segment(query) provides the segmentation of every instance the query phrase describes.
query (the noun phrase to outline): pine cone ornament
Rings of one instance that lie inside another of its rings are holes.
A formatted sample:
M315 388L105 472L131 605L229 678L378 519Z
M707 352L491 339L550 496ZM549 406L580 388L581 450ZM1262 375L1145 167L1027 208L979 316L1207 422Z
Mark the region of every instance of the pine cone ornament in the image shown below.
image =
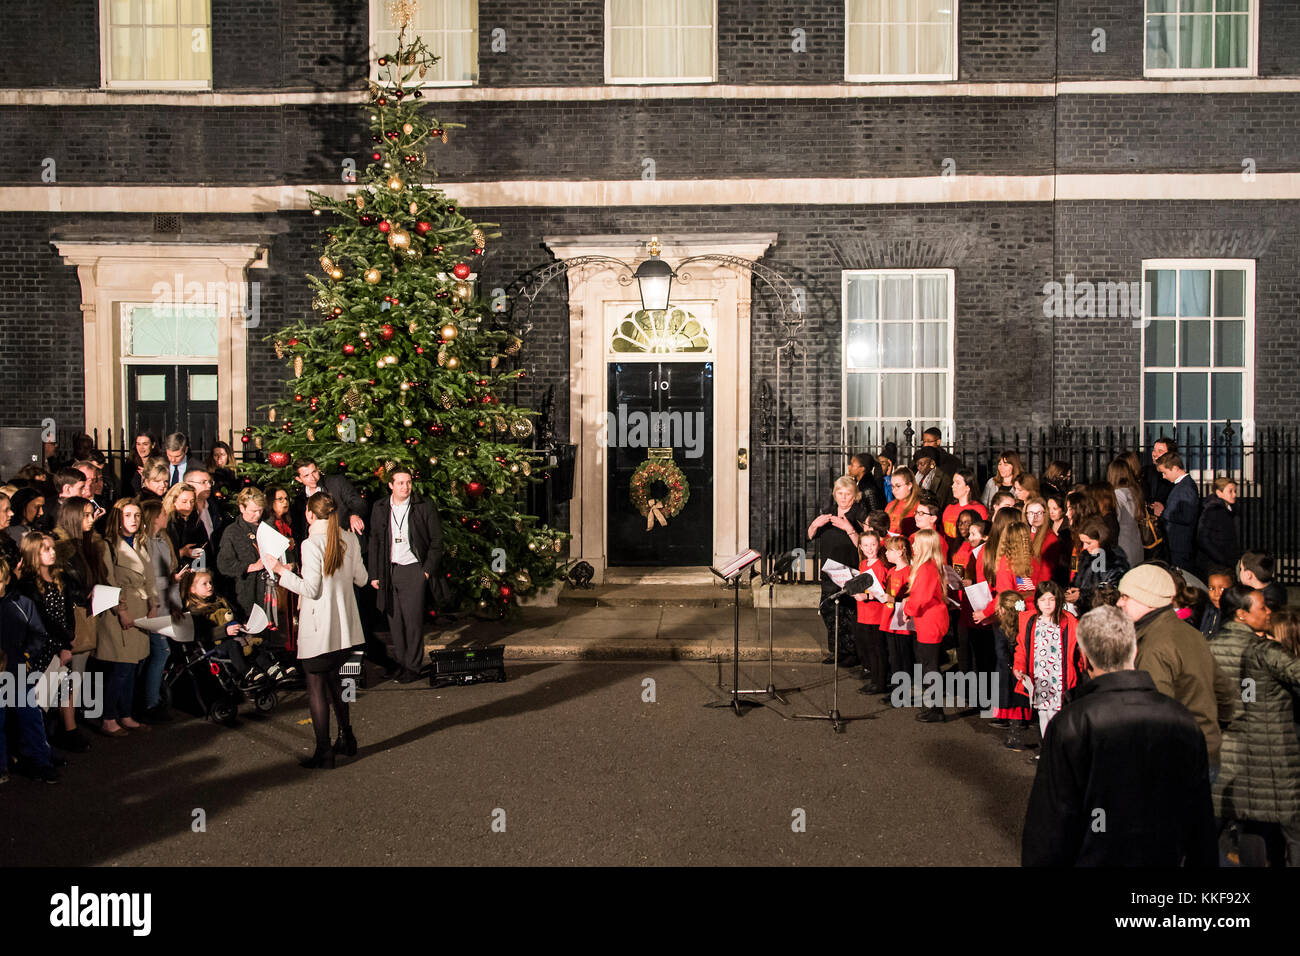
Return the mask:
M302 377L304 366L304 361L303 356L299 355L294 358L293 368L295 377Z
M365 402L359 390L354 386L349 386L343 396L343 402L351 410L356 411L360 409Z
M505 355L513 356L519 352L522 346L522 341L516 337L512 336L507 342L504 348Z

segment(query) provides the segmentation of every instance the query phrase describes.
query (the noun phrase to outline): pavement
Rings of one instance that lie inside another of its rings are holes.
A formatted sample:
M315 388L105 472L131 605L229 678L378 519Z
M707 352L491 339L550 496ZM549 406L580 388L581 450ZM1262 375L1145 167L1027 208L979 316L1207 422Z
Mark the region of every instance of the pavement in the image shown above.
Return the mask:
M470 617L426 636L427 649L503 645L506 660L700 660L731 659L735 622L732 592L711 585L642 584L597 586L590 589L564 589L553 607L535 606L519 608L518 617L507 621L478 621ZM788 662L818 662L826 655L824 627L815 610L820 589L815 585L799 589L798 597L785 599L805 606L787 607L778 599L771 610L762 605L765 595L741 590L739 639L741 660L767 660L769 631L773 636L772 653L777 660Z
M717 686L731 668L690 661L513 661L506 683L435 689L423 684L383 683L361 690L352 715L361 752L332 770L304 771L297 763L313 746L303 692L286 691L276 712L264 717L248 711L232 729L189 716L119 740L94 736L90 753L71 756L61 784L50 786L16 776L0 789L0 865L525 865L536 864L733 865L1014 865L1034 767L1025 754L1004 750L1001 734L974 714L942 724L918 724L913 713L855 693L858 681L841 681L840 711L859 716L839 735L825 722L793 718L829 708L831 667L781 663L776 670L777 686L802 688L742 716L702 706L722 696ZM681 633L661 615L655 621L632 621L644 636ZM767 667L745 664L741 683L765 685Z

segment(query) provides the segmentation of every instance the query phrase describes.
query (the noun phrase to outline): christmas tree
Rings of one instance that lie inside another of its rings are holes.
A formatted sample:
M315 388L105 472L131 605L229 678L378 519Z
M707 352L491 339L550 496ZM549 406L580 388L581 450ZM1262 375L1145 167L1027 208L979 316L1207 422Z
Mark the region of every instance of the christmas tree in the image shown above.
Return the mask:
M335 466L364 490L383 495L390 470L398 463L413 469L414 487L440 510L444 553L442 567L461 606L502 613L520 596L547 587L557 579L564 535L520 510L525 483L540 480L539 457L521 444L533 434L533 411L502 399L526 373L516 363L523 342L508 331L491 327L492 317L472 288L473 259L483 257L489 236L440 190L423 184L429 153L453 125L429 117L418 83L435 61L420 37L408 37L409 7L395 50L379 59L380 80L371 85L367 112L374 147L358 188L341 201L312 193L313 214L337 217L326 232L319 262L326 278L310 276L318 319L300 320L272 336L276 355L289 361L292 394L267 409L268 423L246 433L269 454L255 477L287 484L294 459L313 456L327 473Z

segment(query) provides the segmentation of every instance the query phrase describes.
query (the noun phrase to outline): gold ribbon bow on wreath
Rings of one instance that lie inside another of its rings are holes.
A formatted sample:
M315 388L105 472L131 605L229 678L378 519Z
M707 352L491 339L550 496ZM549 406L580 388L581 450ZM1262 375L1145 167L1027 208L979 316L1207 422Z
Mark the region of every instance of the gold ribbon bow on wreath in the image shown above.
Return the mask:
M656 520L661 527L666 527L669 518L673 518L680 514L689 498L689 484L680 468L670 459L649 459L636 468L630 482L629 496L632 503L646 519L646 532L653 531ZM655 483L662 483L668 491L660 498L652 498L650 493Z
M656 520L660 525L666 527L667 519L664 514L663 503L652 499L649 503L649 509L646 516L647 517L646 532L652 531Z

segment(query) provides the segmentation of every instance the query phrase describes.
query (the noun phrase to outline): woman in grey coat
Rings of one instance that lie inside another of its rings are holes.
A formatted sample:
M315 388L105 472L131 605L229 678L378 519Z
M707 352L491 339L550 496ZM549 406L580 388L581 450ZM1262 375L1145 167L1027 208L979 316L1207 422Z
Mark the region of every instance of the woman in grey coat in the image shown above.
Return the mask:
M1300 744L1294 722L1294 695L1300 691L1300 659L1258 633L1268 629L1271 615L1261 592L1239 583L1226 590L1219 600L1224 623L1209 645L1218 667L1236 687L1242 688L1242 706L1224 730L1218 778L1212 787L1216 811L1223 819L1239 821L1241 863L1245 866L1268 866L1267 836L1280 830L1290 866L1300 866Z

